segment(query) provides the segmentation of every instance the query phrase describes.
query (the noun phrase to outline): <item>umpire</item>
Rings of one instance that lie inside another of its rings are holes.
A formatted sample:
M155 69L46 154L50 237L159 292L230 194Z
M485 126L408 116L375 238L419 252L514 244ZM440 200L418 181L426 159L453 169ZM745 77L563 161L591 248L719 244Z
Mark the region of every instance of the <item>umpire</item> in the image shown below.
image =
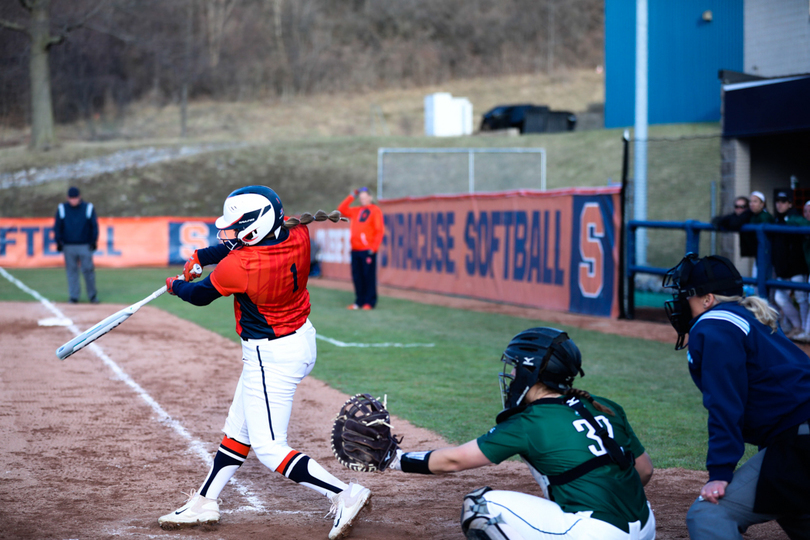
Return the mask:
M791 540L810 539L810 359L778 328L778 313L764 300L755 296L743 298L743 283L740 274L728 259L716 255L703 258L690 254L666 274L663 285L673 289L674 299L666 303L666 311L678 334L676 349L684 349L684 338L688 335L688 364L690 375L703 396L703 403L708 412L708 444L707 465L709 480L686 515L691 540L720 539L740 539L750 525L776 520ZM746 443L758 446L760 451L738 468Z
M82 200L79 189L75 186L68 189L67 196L67 201L59 204L55 217L54 231L57 250L63 253L67 276L70 303L78 303L81 292L79 269L84 277L87 295L91 303L98 303L94 271L93 254L97 247L99 232L97 217L93 204Z

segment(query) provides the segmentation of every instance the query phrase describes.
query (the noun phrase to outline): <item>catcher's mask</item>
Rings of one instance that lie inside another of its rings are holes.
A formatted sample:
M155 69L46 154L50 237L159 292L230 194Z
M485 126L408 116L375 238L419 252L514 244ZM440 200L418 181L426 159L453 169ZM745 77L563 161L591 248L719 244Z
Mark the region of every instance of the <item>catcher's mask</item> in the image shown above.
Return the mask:
M284 218L283 205L277 194L271 189L265 186L254 185L238 189L229 194L223 205L223 215L216 220L215 225L219 230L218 237L231 250L247 245L255 245L272 233L278 238Z
M538 382L564 394L570 389L577 374L584 375L581 365L581 354L578 348L565 332L553 328L539 327L522 331L511 340L502 355L501 360L504 364L504 372L499 374L501 392L504 409L510 409L520 405L529 389Z
M673 300L665 302L665 311L673 327L678 334L675 350L680 350L686 347L685 338L694 323L690 305L688 299L695 296L704 296L711 293L727 296L743 296L743 282L740 274L728 258L716 255L700 258L696 253L689 253L674 267L669 270L663 280L662 287L673 289Z

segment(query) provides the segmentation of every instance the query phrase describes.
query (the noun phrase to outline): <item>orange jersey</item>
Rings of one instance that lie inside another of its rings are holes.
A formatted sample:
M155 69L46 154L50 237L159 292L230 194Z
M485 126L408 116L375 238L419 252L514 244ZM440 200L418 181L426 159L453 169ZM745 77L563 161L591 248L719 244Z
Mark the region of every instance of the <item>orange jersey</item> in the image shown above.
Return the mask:
M292 333L305 323L310 312L310 302L307 286L310 263L310 245L309 232L306 226L299 225L289 230L289 237L280 244L248 246L232 251L219 263L210 276L213 285L222 296L234 295L234 307L237 333L244 339L271 339Z
M339 212L350 219L351 249L357 251L370 250L377 252L384 236L384 225L382 212L376 205L370 204L366 206L354 207L349 206L354 200L354 196L350 195L337 207Z

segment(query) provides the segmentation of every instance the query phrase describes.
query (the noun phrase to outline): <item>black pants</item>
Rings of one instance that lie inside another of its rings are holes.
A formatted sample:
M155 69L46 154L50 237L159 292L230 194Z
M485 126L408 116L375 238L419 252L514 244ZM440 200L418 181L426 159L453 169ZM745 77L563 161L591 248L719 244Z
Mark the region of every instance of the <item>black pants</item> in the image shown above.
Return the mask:
M376 278L376 253L370 254L369 250L357 251L351 251L351 263L352 277L356 294L355 303L359 306L369 305L375 308L377 301Z

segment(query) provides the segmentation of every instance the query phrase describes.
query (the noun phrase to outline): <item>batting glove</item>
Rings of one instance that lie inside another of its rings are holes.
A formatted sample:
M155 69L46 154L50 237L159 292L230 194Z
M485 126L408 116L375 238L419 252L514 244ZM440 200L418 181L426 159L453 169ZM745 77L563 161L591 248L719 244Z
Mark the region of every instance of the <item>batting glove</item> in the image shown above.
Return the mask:
M172 295L175 295L175 292L174 292L172 287L174 282L179 280L179 276L171 276L166 279L167 292Z
M201 277L202 269L202 265L201 265L198 257L197 250L195 250L191 257L187 260L184 266L183 271L183 276L185 281L190 282L197 278Z
M355 189L351 194L354 198L357 198L359 194L359 189Z

